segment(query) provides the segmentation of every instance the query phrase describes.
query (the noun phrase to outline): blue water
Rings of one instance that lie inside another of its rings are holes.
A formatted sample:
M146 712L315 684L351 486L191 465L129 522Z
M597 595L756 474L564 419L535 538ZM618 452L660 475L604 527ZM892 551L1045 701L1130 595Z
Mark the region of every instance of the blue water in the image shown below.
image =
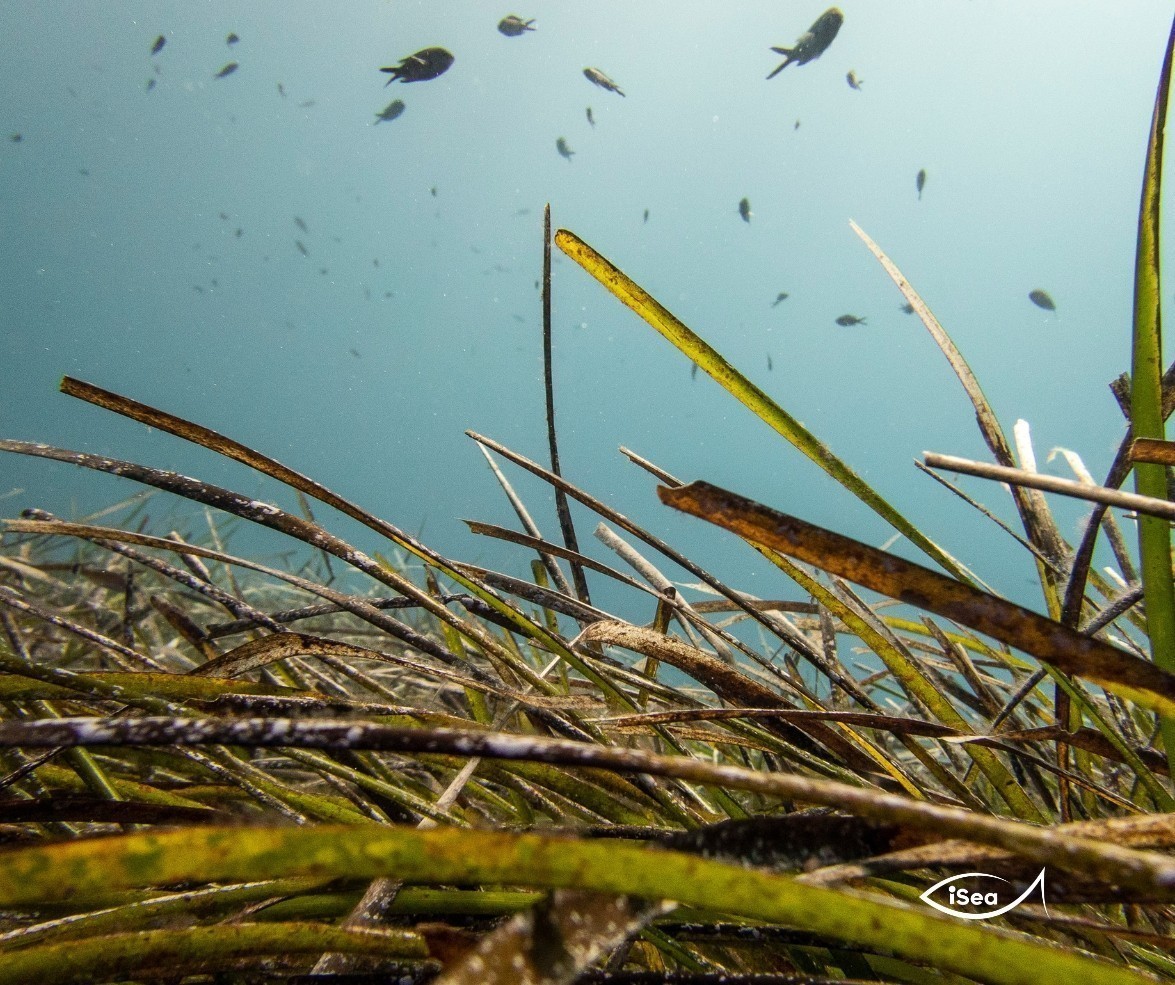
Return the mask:
M56 393L57 379L68 373L201 422L287 462L455 556L524 572L522 555L469 535L457 517L514 522L466 427L544 458L539 293L542 206L634 277L954 553L1013 595L1028 592L1033 568L998 531L912 468L922 449L986 458L968 403L925 331L847 223L854 218L902 268L967 356L1009 432L1017 417L1030 421L1041 464L1054 445L1076 449L1097 478L1105 474L1123 427L1106 383L1128 366L1133 257L1143 154L1172 4L844 0L845 26L823 58L764 80L779 60L769 47L790 45L825 8L821 3L722 3L535 0L524 7L351 1L335 8L307 2L0 4L0 432L181 470L292 505L248 471ZM889 528L731 399L567 259L555 264L556 383L564 470L571 479L760 595L789 591L739 543L659 506L650 480L615 454L624 443L684 479L705 478L876 544L889 539ZM11 456L0 462L0 511L9 517L32 505L74 517L130 494L129 483ZM385 87L379 68L433 44L451 49L457 61L439 80ZM545 488L517 477L545 533L557 536ZM507 39L495 25L508 12L536 18L536 32ZM1000 487L969 481L966 486L1008 518L1013 514ZM590 85L582 68L598 66L625 90L625 98ZM1057 503L1064 534L1075 540L1083 507ZM374 126L375 114L395 97L407 104L400 119ZM1050 315L1026 298L1045 288L1059 307ZM581 539L595 554L591 517L580 512ZM833 320L849 312L868 324L844 329ZM559 136L576 152L569 162L555 152ZM914 191L919 168L929 176L921 202ZM736 212L744 195L754 212L748 225ZM213 76L229 60L241 67L226 79Z

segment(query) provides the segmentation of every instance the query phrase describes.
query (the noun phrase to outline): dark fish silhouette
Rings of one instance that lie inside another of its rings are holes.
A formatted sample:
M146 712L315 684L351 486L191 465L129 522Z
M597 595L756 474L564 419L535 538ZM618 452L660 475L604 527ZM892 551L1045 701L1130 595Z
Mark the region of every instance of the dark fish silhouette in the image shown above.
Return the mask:
M515 15L509 15L501 20L498 25L498 31L505 36L516 37L521 35L526 32L535 30L531 25L535 23L534 19L524 20Z
M866 318L862 317L858 317L850 314L846 314L836 318L836 324L844 327L862 324L866 324Z
M779 305L782 301L786 300L790 295L786 292L780 292L774 301L771 306L774 307Z
M575 152L569 147L566 141L562 136L556 140L556 148L559 154L566 160L570 161Z
M300 230L305 233L309 233L308 227L304 220L299 216L294 216L294 221Z
M230 32L226 37L226 44L230 46L234 45L240 41L239 36L234 32Z
M801 35L792 48L772 47L772 51L784 55L785 59L767 78L772 78L793 62L799 65L805 64L819 57L832 43L844 20L844 15L838 8L832 7L823 13L805 34Z
M11 134L9 138L11 142L15 143L19 143L23 141L23 134L19 132Z
M146 91L150 91L155 88L157 82L155 78L150 78L145 85Z
M225 65L215 74L214 78L224 78L234 73L238 69L239 65L237 62L230 62Z
M596 68L589 67L582 70L585 77L594 84L606 90L615 92L621 96L625 96L616 83L600 70Z
M279 82L277 84L277 90L279 94L282 98L286 98L286 94L283 83Z
M430 189L430 193L433 198L437 197L437 187L433 185Z
M643 214L643 222L647 224L649 217L650 213L649 209L645 208Z
M300 253L304 256L309 256L308 250L302 242L301 240L295 240L295 244Z
M586 117L590 125L593 127L595 126L595 122L592 110L589 105L586 109Z
M376 114L376 125L382 122L386 122L394 120L402 114L405 108L405 104L402 100L396 99L388 104L383 110Z
M738 204L738 213L745 222L750 223L752 214L748 197L743 197Z
M915 310L912 304L908 303L904 303L900 308L904 313L909 315L915 313Z
M162 50L166 43L166 39L164 35L159 35L153 43L151 50L151 55L156 55Z
M861 92L861 87L862 83L860 79L857 78L854 71L850 70L846 76L846 80L850 88Z
M695 380L698 368L698 365L695 363L691 363L691 380Z
M769 372L773 370L773 364L772 359L770 354L767 354L767 367Z
M454 56L444 48L438 47L425 48L404 58L395 67L383 67L379 70L390 75L387 84L397 80L407 83L435 79L448 70L454 62Z
M1055 311L1056 307L1054 301L1048 293L1040 289L1035 289L1030 292L1028 296L1033 303L1040 308L1049 311Z
M925 169L920 169L916 177L916 188L919 200L921 200L923 190L925 186L927 175Z

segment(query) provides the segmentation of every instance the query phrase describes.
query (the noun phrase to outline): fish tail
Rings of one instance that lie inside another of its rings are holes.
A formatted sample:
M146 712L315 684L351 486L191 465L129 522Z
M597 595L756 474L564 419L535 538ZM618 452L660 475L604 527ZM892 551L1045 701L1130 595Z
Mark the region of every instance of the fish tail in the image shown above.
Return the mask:
M767 77L768 81L775 76L790 64L793 59L793 50L784 48L772 47L772 51L785 56L785 60L771 73Z

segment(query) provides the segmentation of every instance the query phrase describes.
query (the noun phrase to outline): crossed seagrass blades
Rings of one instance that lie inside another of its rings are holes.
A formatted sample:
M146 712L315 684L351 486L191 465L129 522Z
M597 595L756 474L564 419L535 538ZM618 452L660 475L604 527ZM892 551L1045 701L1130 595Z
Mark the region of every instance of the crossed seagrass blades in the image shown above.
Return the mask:
M812 967L839 980L928 964L978 981L1026 984L1043 980L1140 983L1168 973L1175 834L1165 758L1146 737L1175 709L1175 678L1127 648L1140 626L1107 638L1105 628L1136 616L1120 595L1095 606L1085 589L1106 587L1067 550L1043 501L1014 486L1026 539L1057 612L1072 597L1084 622L1050 619L1000 599L718 353L582 240L561 229L553 241L764 421L919 548L942 574L700 482L688 484L628 452L659 479L661 501L741 536L800 587L804 601L754 599L560 475L475 434L527 532L473 523L475 532L512 541L537 555L532 581L456 562L286 465L199 425L70 377L64 392L212 449L352 518L424 567L424 579L331 533L302 502L302 515L187 477L113 459L9 440L1 448L119 475L287 534L314 550L315 562L296 572L235 557L219 544L36 516L5 522L11 536L56 534L88 545L61 568L31 552L1 557L0 749L11 750L0 824L35 831L39 842L7 850L0 865L0 910L20 918L0 927L0 981L70 980L66 973L142 979L181 949L200 972L310 960L321 975L373 961L411 981L568 983L610 954L594 980L624 982L633 975L789 973ZM909 901L944 871L981 864L1016 881L1048 868L1049 912L1025 905L996 926L962 925ZM598 535L632 575L544 538L496 463L500 458L535 475L603 520ZM594 605L561 560L640 594L653 620L640 626ZM1012 454L946 333L940 339L1004 468ZM689 604L635 542L689 572L718 599ZM837 637L859 640L879 661L863 680L843 660ZM920 622L864 602L845 581L927 613ZM865 239L929 326L938 322L875 244ZM370 578L382 595L351 592L330 559ZM61 571L103 587L79 602ZM1121 917L1122 901L1141 908L1148 926ZM755 924L756 935L734 935L732 920ZM316 605L289 605L293 592L317 596ZM132 829L158 823L181 826L174 833Z

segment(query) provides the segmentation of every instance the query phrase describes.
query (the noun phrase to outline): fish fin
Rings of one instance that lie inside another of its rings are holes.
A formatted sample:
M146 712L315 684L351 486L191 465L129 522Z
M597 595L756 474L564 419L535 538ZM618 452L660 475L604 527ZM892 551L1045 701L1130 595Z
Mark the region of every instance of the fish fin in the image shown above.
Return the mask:
M780 47L771 47L771 50L776 53L790 57L793 53L793 49L784 48Z
M783 62L771 73L767 77L768 80L776 76L794 60L791 51L787 49L772 48L778 53L781 53L787 56Z

